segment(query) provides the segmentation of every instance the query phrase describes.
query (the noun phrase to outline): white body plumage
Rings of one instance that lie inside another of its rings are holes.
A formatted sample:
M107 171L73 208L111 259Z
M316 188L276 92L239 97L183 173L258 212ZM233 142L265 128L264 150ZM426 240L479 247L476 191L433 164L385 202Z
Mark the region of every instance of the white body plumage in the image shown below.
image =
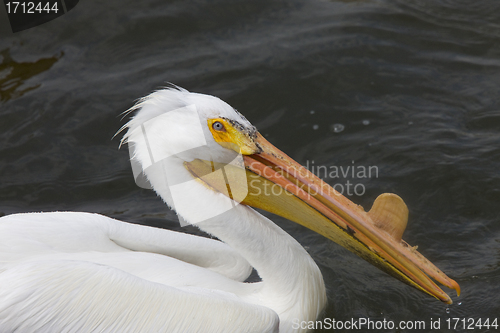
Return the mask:
M326 304L325 286L319 269L300 244L265 217L245 205L238 206L216 218L196 224L200 228L224 242L170 231L125 223L95 214L66 212L21 214L0 218L0 332L218 332L294 332L292 320L315 320ZM190 93L181 89L166 89L154 93L135 106L140 110L128 125L127 140L134 145L136 161L143 163L148 157L148 148L140 135L134 136L134 128L170 110L195 105L201 117L226 117L247 126L252 126L226 103L215 97ZM185 187L186 192L176 199L176 211L187 221L199 221L204 216L217 216L217 205L226 205L229 198L194 181ZM221 146L207 135L206 156L172 152L165 169L169 178L181 182L193 177L182 163L195 159L231 159L235 153ZM157 125L163 128L148 144L164 150L175 146L178 152L193 136L191 119L180 116L175 121ZM145 171L151 185L169 206L174 206L162 173L153 167ZM255 283L244 283L254 266L263 281Z

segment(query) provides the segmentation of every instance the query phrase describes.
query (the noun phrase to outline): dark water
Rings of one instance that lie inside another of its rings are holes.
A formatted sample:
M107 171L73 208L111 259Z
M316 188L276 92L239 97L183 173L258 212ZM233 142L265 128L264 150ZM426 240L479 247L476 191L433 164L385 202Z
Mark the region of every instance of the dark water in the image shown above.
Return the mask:
M271 142L301 163L324 167L375 166L379 174L369 177L325 178L332 185L352 182L363 195L350 195L351 200L368 208L379 193L394 192L403 197L410 210L410 221L404 238L461 285L463 293L449 307L396 281L326 239L281 218L272 218L306 247L321 268L328 290L329 303L325 316L343 320L354 319L424 321L428 332L430 319L441 319L441 331L446 331L446 318L500 318L500 1L477 1L206 1L83 1L66 15L44 25L17 34L5 33L0 41L0 215L18 212L64 210L97 212L123 220L193 232L195 228L180 228L173 213L167 210L153 192L137 188L132 177L126 149L118 150L119 139L111 139L124 122L119 115L139 98L170 81L189 90L220 96L247 116Z

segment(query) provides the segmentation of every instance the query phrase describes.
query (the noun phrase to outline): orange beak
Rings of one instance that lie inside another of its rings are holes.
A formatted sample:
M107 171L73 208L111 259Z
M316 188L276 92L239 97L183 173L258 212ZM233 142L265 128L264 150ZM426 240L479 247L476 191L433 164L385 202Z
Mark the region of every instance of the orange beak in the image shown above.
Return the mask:
M244 155L243 159L246 170L246 183L239 182L237 186L231 183L231 188L219 178L210 176L218 166L212 162L197 160L185 163L186 167L197 178L213 189L233 198L233 195L244 187L248 192L241 203L274 213L304 226L343 246L394 277L448 304L452 303L451 298L435 284L432 279L460 293L460 286L441 271L401 238L407 222L408 210L402 199L394 194L381 194L375 201L370 211L366 213L363 208L355 204L271 144L258 133L253 142L257 148L257 153ZM225 165L226 179L231 178L232 168ZM264 191L272 186L278 186L282 191Z

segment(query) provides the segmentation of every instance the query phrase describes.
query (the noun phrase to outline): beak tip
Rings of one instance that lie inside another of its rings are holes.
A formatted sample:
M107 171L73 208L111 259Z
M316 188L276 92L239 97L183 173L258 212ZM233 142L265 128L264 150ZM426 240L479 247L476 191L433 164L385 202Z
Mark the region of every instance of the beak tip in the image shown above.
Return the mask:
M461 289L459 285L454 280L453 282L453 287L455 288L453 288L456 292L457 293L457 297L460 296L461 292Z

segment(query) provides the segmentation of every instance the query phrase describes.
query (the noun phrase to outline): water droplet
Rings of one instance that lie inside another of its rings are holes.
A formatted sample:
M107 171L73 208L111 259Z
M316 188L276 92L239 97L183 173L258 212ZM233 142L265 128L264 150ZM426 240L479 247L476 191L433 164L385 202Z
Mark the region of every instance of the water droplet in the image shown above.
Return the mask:
M463 302L458 302L458 306L460 306L462 303Z
M315 111L314 110L310 110L310 114L315 114Z
M364 125L369 125L370 123L370 121L368 120L363 120L362 123Z
M331 125L331 130L336 133L339 133L343 131L345 127L343 124L335 124Z
M450 312L450 308L446 308L446 313L449 314Z
M313 126L313 130L317 130L319 127L320 126L316 124L314 125Z

